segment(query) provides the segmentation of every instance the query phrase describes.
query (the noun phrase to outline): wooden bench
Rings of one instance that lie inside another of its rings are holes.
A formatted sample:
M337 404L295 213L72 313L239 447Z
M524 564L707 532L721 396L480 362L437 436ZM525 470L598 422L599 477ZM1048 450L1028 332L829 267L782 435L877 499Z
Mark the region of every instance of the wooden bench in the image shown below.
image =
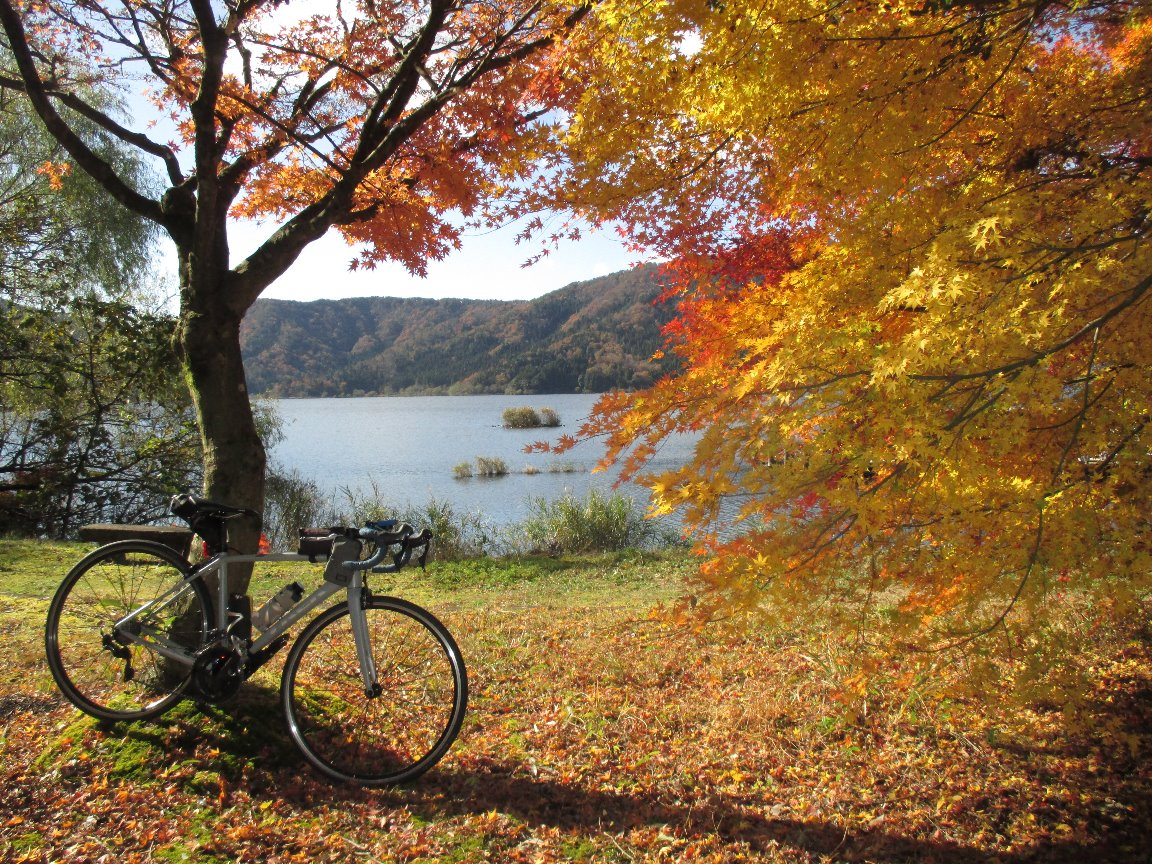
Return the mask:
M193 533L190 529L177 526L166 526L100 523L82 526L79 530L80 539L102 544L121 540L134 539L149 540L161 543L173 549L186 558L190 551Z

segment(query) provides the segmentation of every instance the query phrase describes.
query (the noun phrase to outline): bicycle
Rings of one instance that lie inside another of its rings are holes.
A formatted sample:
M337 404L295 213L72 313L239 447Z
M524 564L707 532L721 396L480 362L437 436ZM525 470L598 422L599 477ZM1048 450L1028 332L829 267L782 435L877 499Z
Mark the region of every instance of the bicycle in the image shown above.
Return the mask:
M50 603L46 628L47 661L56 684L71 704L101 721L118 722L157 718L190 693L196 701L219 704L235 694L243 682L288 643L291 628L341 591L346 597L312 619L298 635L285 659L279 696L290 736L309 763L334 780L365 785L387 785L413 780L438 763L457 737L466 711L468 686L464 660L450 632L427 610L399 598L372 594L365 581L368 572L397 572L414 559L424 566L432 534L395 519L368 523L363 527L302 530L296 553L235 554L227 548L227 521L253 512L184 494L173 497L171 507L204 542L208 557L194 564L167 545L147 540L124 540L103 545L81 559L67 574ZM284 597L301 586L286 588L253 615L247 595L229 593L229 566L259 562L319 561L326 558L323 583L306 596ZM253 620L264 627L253 640ZM288 607L278 618L270 613L281 606Z

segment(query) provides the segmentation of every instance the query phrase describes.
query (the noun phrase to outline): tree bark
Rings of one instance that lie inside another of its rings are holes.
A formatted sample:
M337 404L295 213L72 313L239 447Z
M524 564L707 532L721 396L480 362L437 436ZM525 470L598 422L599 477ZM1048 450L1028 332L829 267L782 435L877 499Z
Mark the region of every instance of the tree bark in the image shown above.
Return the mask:
M254 416L247 387L240 345L240 325L248 306L236 301L226 266L198 267L197 254L185 251L181 256L181 315L176 337L189 388L194 401L203 452L204 494L211 500L259 512L263 509L266 453ZM228 546L242 553L256 553L261 529L260 519L238 518L228 522ZM251 568L232 568L229 574L233 593L246 593ZM227 259L218 252L210 257Z

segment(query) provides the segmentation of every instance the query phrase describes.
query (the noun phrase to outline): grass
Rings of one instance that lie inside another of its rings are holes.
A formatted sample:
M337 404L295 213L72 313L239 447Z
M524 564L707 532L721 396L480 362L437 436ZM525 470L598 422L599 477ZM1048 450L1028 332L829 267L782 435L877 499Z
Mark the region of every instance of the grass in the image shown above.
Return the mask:
M440 766L408 788L370 791L332 786L305 768L283 729L277 702L278 662L274 660L226 706L203 709L184 703L155 723L105 727L76 713L55 694L41 658L43 608L64 570L86 550L79 544L0 542L0 629L7 659L0 682L0 861L116 861L563 862L929 862L1148 861L1152 853L1152 633L1115 634L1097 644L1096 676L1084 723L1071 728L1053 706L948 698L924 692L874 692L866 715L845 715L831 671L846 662L852 640L831 632L774 632L748 622L696 628L653 610L675 601L694 563L681 553L625 552L578 556L465 560L376 580L375 588L425 604L454 631L469 665L472 701L461 737ZM256 579L269 592L308 573L272 568Z
M84 543L51 542L27 539L0 539L0 589L7 597L50 597L68 569L95 546Z
M476 469L476 475L482 477L497 477L507 475L509 470L506 462L502 459L498 457L484 457L478 456L475 461Z

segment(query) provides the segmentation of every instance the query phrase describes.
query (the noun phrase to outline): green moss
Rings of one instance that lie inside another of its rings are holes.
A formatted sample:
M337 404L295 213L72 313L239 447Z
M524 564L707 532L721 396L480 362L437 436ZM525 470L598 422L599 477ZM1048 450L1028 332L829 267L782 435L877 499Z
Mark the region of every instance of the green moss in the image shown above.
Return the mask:
M37 851L44 845L44 836L38 832L28 832L11 838L8 843L9 850L17 855L22 855Z
M91 543L45 541L30 539L5 539L0 539L0 593L19 597L50 598L71 567L82 557L95 547Z
M583 862L592 861L596 856L598 852L597 846L589 838L577 837L565 841L561 847L561 853L564 860L572 862Z

